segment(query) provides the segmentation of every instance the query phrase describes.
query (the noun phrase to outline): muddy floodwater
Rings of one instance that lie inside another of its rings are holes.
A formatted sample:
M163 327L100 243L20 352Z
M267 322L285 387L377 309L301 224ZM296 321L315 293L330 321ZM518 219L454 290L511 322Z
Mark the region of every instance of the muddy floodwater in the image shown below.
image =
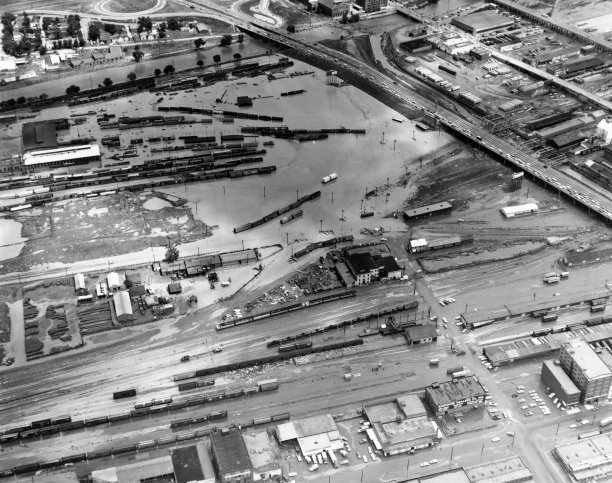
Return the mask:
M20 252L24 245L26 239L21 237L22 224L14 220L0 217L0 261L16 257Z

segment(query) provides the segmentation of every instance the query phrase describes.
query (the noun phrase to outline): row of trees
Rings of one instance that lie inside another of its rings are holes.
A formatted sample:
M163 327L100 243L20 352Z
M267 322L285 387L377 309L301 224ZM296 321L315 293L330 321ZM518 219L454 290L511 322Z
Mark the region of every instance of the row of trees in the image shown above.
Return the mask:
M17 18L11 13L4 13L0 19L2 26L2 47L5 53L14 56L20 56L28 54L31 50L38 50L42 44L41 36L39 31L32 29L29 17L24 11L24 19L19 30L23 35L19 42L15 41L13 34L13 24ZM29 37L34 34L34 38Z

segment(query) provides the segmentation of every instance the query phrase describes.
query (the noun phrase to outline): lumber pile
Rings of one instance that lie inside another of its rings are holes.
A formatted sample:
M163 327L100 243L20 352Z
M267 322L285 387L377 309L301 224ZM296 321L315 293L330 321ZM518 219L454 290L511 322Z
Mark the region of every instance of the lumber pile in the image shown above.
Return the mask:
M105 301L88 305L82 305L77 308L77 316L79 320L79 327L82 335L86 335L113 329L113 325L111 315L109 304Z

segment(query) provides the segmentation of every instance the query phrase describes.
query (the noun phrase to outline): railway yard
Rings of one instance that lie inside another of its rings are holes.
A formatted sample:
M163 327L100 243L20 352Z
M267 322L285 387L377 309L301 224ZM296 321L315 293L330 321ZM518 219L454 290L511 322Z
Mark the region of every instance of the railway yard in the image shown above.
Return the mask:
M0 481L73 482L207 481L478 483L609 481L611 473L612 381L612 56L604 28L585 5L514 2L320 2L314 11L299 3L276 0L249 2L187 0L68 2L45 5L37 0L12 6L14 17L3 15L4 52L0 58L0 420ZM42 32L74 30L73 12L78 11L82 46L64 50L53 42L39 55L12 56L10 42L36 24ZM105 30L109 39L90 40L92 28Z

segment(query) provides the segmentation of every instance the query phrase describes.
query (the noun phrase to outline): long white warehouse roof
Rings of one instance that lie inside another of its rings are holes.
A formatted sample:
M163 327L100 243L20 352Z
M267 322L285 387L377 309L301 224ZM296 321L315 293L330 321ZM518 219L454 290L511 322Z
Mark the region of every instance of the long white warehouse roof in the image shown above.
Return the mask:
M23 155L23 163L25 166L67 161L79 159L87 157L100 156L100 150L97 144L91 145L71 146L45 150L30 152Z
M514 216L514 215L526 213L535 212L538 210L537 204L533 203L527 203L527 204L512 206L502 208L501 210L506 217Z

